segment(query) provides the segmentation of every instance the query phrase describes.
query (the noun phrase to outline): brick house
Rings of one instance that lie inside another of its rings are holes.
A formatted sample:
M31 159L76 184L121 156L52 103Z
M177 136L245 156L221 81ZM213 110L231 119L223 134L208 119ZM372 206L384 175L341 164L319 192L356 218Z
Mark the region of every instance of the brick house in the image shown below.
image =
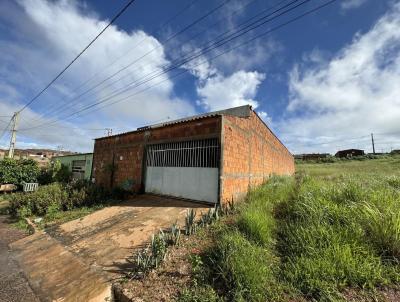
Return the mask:
M119 186L137 193L153 193L215 203L241 199L247 192L249 187L261 184L271 175L290 175L294 173L294 159L292 155L249 105L213 112L140 128L135 131L95 139L92 176L95 183L109 188Z

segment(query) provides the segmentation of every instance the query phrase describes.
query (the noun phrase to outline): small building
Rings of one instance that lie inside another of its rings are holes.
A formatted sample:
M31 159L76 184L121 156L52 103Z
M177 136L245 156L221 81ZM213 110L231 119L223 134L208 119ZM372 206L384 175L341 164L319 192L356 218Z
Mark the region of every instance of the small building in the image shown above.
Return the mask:
M52 157L52 161L59 161L63 165L67 167L72 174L72 179L82 180L80 179L90 180L91 178L93 159L93 153L86 153L84 154L77 154L61 156L56 156Z
M347 157L360 156L366 155L365 154L364 150L356 149L348 149L346 150L342 150L338 151L335 155L335 157L343 158Z
M242 198L250 187L261 184L272 175L292 175L295 169L293 156L250 106L246 105L225 110L208 113L139 128L134 131L95 139L92 179L96 184L110 188L119 186L136 193L151 193L212 203L221 203Z

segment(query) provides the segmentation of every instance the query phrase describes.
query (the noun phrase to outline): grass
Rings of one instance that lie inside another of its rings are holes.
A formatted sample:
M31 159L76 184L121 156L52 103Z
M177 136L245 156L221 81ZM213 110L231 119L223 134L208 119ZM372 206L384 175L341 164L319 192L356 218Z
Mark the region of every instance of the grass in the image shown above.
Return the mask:
M196 270L193 292L206 290L214 295L216 301L346 301L346 293L353 290L359 296L367 296L376 299L386 287L398 287L400 279L400 156L360 161L344 161L322 164L298 164L296 177L278 178L274 177L264 185L248 194L247 201L241 204L229 223L219 222L208 232L214 243L201 257ZM186 292L184 301L203 301L187 299L190 295Z

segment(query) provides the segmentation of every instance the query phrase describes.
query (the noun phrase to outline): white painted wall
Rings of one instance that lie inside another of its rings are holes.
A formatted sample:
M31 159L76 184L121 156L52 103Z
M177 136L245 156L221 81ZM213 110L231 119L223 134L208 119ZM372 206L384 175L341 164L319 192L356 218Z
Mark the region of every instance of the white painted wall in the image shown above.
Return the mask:
M147 166L145 186L146 192L185 198L216 203L218 199L218 168L181 167L155 167Z

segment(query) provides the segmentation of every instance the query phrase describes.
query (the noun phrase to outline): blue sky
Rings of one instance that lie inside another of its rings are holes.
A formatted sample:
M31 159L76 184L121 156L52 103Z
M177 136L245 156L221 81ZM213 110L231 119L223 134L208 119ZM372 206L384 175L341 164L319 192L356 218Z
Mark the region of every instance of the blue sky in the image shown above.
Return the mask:
M400 147L400 1L354 0L339 0L317 12L261 38L216 58L215 56L312 8L327 2L327 0L312 0L288 13L210 52L201 52L202 47L223 33L237 30L241 24L269 7L280 7L291 2L278 0L183 1L137 0L51 88L21 114L17 147L62 147L69 150L91 151L94 137L104 136L104 128L113 128L114 133L131 130L146 124L250 103L293 153L310 152L334 152L342 148L364 148L370 152L369 133L375 132L378 151ZM106 24L126 1L88 1L2 0L0 7L0 116L12 114L44 87ZM194 53L199 54L197 58L176 70L161 74L173 62ZM223 5L199 23L171 39L170 37L223 3ZM110 99L101 106L72 115L76 111L106 98ZM153 73L160 76L139 85L134 85ZM0 142L0 146L6 147L10 135L5 135ZM0 130L4 129L8 118L0 117ZM107 81L103 81L123 68L126 68ZM182 12L170 22L165 23L178 13Z

